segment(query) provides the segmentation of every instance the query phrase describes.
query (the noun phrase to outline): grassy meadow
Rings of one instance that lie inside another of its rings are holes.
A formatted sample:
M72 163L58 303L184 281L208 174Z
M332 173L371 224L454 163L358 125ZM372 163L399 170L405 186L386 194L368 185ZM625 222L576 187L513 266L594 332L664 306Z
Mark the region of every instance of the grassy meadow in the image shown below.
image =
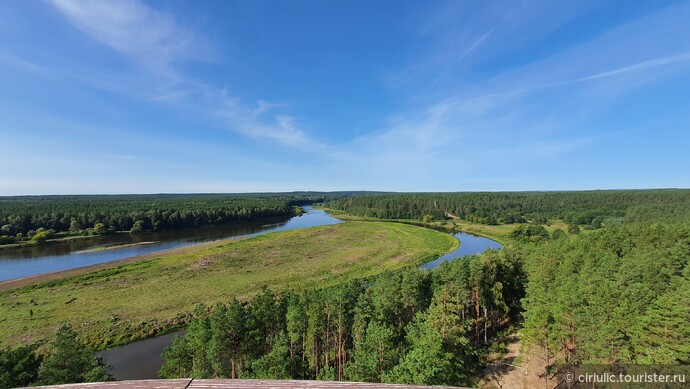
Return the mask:
M85 274L0 292L0 347L44 340L60 326L69 323L99 349L166 332L189 321L191 313L198 304L212 305L218 302L227 302L233 297L246 298L255 294L264 286L277 290L327 286L347 279L370 276L388 270L421 264L457 247L458 241L446 234L421 227L397 223L348 221L341 224L272 233L244 239L218 242L173 251L151 259L134 262Z

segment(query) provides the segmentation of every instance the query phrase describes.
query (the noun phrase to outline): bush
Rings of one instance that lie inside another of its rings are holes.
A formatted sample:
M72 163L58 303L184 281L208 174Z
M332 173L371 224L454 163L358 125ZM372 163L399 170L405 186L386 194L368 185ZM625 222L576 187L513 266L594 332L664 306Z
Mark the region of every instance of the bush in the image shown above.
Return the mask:
M38 232L31 238L31 241L35 243L40 244L44 243L53 236L53 231L51 230L46 230Z

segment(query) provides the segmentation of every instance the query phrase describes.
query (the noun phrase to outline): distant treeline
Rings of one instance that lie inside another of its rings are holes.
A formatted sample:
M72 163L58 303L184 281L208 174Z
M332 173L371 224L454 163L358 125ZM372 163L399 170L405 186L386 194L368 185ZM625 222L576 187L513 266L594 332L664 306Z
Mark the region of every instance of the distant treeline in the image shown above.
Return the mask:
M165 363L159 373L160 377L302 379L341 380L419 384L470 384L481 369L481 357L502 325L520 310L520 300L523 296L524 275L520 261L509 249L446 263L431 272L414 269L387 273L368 280L358 280L323 289L276 294L266 289L249 302L243 303L236 300L211 308L200 307L186 334L176 338L164 354Z
M318 202L349 194L338 193L296 192L271 194L190 194L154 195L31 196L0 197L0 244L31 239L37 240L48 238L50 234L59 233L75 235L92 235L120 231L129 231L133 232L169 230L206 225L216 225L294 215L294 205Z
M543 224L552 219L563 219L567 224L580 225L591 225L597 228L603 223L616 224L632 222L660 220L669 222L690 220L690 189L667 189L665 190L624 190L557 192L477 192L455 193L417 193L384 194L355 196L327 201L326 206L332 209L341 210L354 215L388 219L446 219L449 214L467 221L485 224L508 224L529 222Z

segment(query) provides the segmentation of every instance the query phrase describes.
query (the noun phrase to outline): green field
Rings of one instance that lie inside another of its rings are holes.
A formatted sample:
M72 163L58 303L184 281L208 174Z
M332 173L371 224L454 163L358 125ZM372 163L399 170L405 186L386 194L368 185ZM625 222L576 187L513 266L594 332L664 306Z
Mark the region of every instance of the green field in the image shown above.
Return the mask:
M271 233L246 239L213 243L181 250L152 259L127 264L82 275L6 291L0 293L0 346L28 343L47 338L58 326L69 323L98 348L119 344L165 332L188 321L190 312L200 303L208 305L228 301L234 296L245 298L254 295L263 285L278 290L330 285L346 279L369 276L388 270L421 264L455 248L459 243L449 235L419 227L397 223L351 221L335 225Z
M510 234L515 225L487 225L476 223L467 222L462 220L454 219L441 220L426 222L415 219L380 219L372 217L368 217L351 215L342 211L321 207L315 207L320 209L324 209L330 214L337 218L342 220L362 222L380 222L382 221L421 226L435 230L451 232L462 232L485 237L499 242L505 244L511 241ZM557 228L564 228L563 222L555 221L555 225L546 227L549 232Z

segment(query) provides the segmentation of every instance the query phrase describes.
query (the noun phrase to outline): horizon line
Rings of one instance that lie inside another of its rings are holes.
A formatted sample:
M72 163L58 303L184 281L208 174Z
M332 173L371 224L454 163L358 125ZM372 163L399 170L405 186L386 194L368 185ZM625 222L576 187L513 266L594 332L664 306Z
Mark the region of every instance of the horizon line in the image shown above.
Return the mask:
M291 194L310 193L325 194L348 193L377 194L443 194L466 193L553 193L580 192L607 191L655 191L678 190L690 190L690 187L657 187L653 188L602 188L580 189L555 189L501 190L468 190L446 191L395 191L373 190L332 190L328 191L316 190L269 191L226 192L159 192L137 193L71 193L49 194L16 194L0 195L0 198L23 197L52 197L75 196L163 196L186 195L255 195L278 194Z

